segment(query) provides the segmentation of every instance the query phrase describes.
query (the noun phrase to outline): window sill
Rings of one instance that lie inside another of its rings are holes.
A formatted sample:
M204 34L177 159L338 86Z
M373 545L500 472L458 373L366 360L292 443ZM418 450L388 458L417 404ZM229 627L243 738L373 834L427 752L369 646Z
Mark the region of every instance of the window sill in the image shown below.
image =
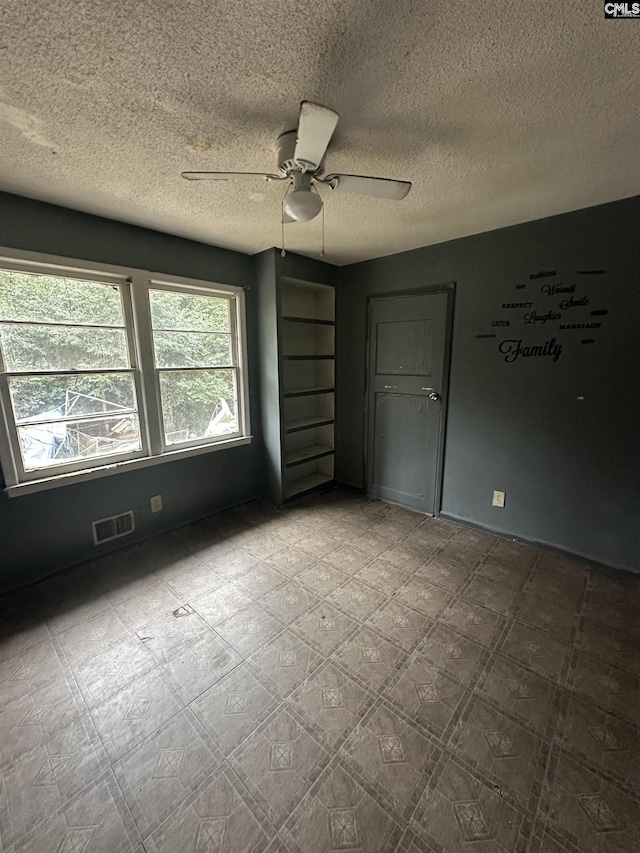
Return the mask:
M4 490L11 498L39 492L63 486L92 480L116 474L148 467L164 463L250 444L253 436L245 436L209 445L186 448L167 452L157 456L140 458L101 466L76 472L57 475L34 481L26 482L6 487Z

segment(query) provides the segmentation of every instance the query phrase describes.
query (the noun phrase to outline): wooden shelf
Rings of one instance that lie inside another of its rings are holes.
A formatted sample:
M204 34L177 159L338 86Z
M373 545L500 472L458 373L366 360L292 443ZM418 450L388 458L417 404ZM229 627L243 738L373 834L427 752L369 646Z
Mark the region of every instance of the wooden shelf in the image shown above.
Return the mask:
M335 326L335 321L329 320L310 318L294 316L283 316L282 319L283 321L299 323L313 324L318 325Z
M285 493L286 499L291 498L312 490L329 483L333 482L333 477L331 476L319 473L314 473L287 483Z
M335 451L331 448L323 445L311 445L311 446L300 448L289 452L285 454L285 467L288 468L306 463L326 456L333 455Z
M334 424L334 419L330 417L313 416L285 423L285 431L287 434L309 429Z
M321 355L316 354L312 355L284 355L282 360L293 361L307 361L330 360L334 360L336 356L332 355Z
M316 395L320 394L333 393L335 389L333 386L314 386L314 387L285 390L284 397L287 398Z

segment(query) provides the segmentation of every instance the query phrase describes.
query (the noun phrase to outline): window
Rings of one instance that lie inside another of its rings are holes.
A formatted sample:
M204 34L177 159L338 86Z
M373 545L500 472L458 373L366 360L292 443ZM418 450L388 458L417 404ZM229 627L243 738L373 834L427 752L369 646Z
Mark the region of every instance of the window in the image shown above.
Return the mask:
M235 301L229 297L186 291L177 292L170 286L161 287L153 283L149 293L156 373L158 377L163 424L163 441L166 446L197 442L212 437L237 435L239 431L237 393L237 374L238 370Z
M244 302L241 289L186 280L159 281L140 271L103 268L88 271L49 263L0 259L0 400L5 429L0 431L0 453L7 487L18 487L73 474L114 470L104 467L119 463L140 464L248 441L247 392L245 375Z

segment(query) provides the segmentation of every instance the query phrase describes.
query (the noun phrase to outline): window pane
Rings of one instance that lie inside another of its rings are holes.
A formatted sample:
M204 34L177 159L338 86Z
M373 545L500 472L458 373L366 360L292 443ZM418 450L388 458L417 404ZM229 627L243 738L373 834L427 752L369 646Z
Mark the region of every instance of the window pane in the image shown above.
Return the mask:
M62 421L70 417L85 416L112 413L117 416L118 411L136 409L136 402L133 378L130 374L67 375L66 376L10 378L9 384L16 420L18 422L56 419Z
M0 270L0 319L42 322L69 322L73 323L124 326L121 298L119 286L71 279L65 277L38 275Z
M170 331L172 332L154 332L155 359L158 367L190 367L223 366L232 364L231 349L231 338L230 334L210 333L191 333Z
M203 296L172 291L149 290L152 324L154 329L193 331L230 332L230 300L222 297Z
M168 445L200 438L206 439L238 432L236 377L234 370L173 371L160 373L160 384L165 434Z
M0 325L0 338L7 371L32 370L56 370L110 368L126 368L130 366L124 330L100 329L84 329L56 326Z
M25 470L35 470L68 463L84 459L105 457L137 451L141 448L139 427L137 414L94 420L85 420L47 424L36 424L17 428Z

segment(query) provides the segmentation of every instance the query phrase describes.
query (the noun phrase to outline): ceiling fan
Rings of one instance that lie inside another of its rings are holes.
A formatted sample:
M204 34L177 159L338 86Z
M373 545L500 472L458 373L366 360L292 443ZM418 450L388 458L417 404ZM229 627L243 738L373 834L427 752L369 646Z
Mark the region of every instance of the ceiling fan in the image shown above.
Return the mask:
M333 173L325 174L324 158L339 118L338 114L327 107L308 101L302 101L297 129L283 133L277 140L277 173L223 172L190 171L182 172L182 177L188 180L243 180L288 181L291 188L283 202L283 221L307 222L319 214L322 208L322 200L317 189L320 184L336 191L350 192L396 200L404 199L411 188L411 182L383 178Z

